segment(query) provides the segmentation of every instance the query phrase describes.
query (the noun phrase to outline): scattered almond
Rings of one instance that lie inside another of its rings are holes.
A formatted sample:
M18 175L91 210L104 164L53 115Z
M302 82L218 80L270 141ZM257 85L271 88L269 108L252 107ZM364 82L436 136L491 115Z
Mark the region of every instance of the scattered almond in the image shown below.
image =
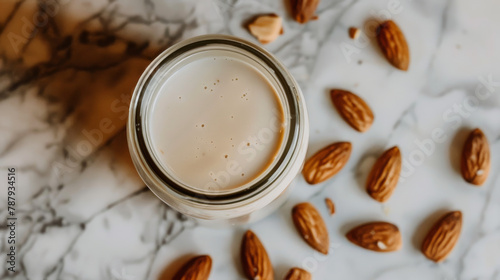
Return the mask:
M312 280L312 276L308 271L295 267L291 269L290 269L286 276L285 276L284 280Z
M267 253L264 247L256 235L252 231L248 230L244 235L241 246L241 260L244 272L246 276L249 280L253 280L257 279L262 280L274 280L273 268Z
M191 259L183 265L179 271L174 275L173 280L205 280L209 279L212 264L212 260L210 256L206 255L201 255L203 256L198 256Z
M325 198L325 202L329 211L329 214L332 215L335 213L335 206L333 202L330 198Z
M421 249L423 254L429 259L435 262L442 262L451 252L459 239L462 223L462 213L459 211L454 211L446 214L438 221L433 226L425 238Z
M382 52L388 61L395 67L401 70L405 71L409 68L410 57L408 45L404 35L400 29L391 19L380 24L377 29L377 40Z
M350 142L336 142L322 149L312 156L305 164L302 172L306 181L310 184L318 184L330 178L339 172L347 162L350 156L352 148Z
M298 22L303 24L304 23L308 22L308 21L317 19L317 16L315 14L316 9L319 3L319 0L290 0L290 4L293 18Z
M262 44L266 44L271 42L277 39L279 35L283 33L282 21L281 17L275 14L268 14L266 15L261 15L256 17L252 22L248 24L248 28L251 34L255 36Z
M292 218L295 226L298 231L302 237L311 247L324 254L327 254L329 249L329 237L326 225L323 220L320 214L312 204L305 202L296 205L292 210Z
M350 38L353 39L357 39L359 36L361 32L358 28L354 27L350 27L348 31L349 35Z
M401 170L402 158L399 148L395 146L383 153L377 160L368 176L366 186L368 194L374 199L380 202L384 202L388 200L397 186Z
M381 252L390 252L399 250L402 246L402 239L398 227L390 223L384 222L371 222L355 227L346 234L347 239L353 243L363 248L374 251Z
M461 160L461 169L462 177L469 183L479 186L485 182L488 176L490 168L490 150L487 138L479 128L477 128L471 132L468 137L463 148Z
M368 130L371 126L374 119L374 115L372 111L365 101L355 94L351 92L343 90L337 89L333 89L330 93L331 98L334 105L337 110L345 121L353 128L360 132L364 132Z

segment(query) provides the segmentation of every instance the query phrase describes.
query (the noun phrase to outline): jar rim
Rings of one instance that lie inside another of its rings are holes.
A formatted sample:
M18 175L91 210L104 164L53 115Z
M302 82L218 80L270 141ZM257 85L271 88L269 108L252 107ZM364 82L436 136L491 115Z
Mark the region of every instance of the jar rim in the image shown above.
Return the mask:
M161 199L166 202L165 195L176 195L197 204L225 205L239 202L267 191L283 173L296 155L304 130L300 124L302 115L305 108L301 108L300 94L300 90L292 76L280 62L269 53L260 47L251 43L236 37L224 35L203 35L180 42L170 47L155 58L143 73L136 86L131 100L127 130L127 135L130 153L142 179L146 182L149 188ZM236 48L247 52L256 57L272 70L274 78L278 81L282 88L285 98L282 102L286 102L289 109L288 122L288 135L284 135L281 145L284 146L283 152L275 161L271 168L267 170L265 176L247 188L230 193L212 194L197 192L175 181L158 166L149 150L145 136L144 114L140 110L145 106L144 99L152 79L162 66L187 52L213 45L223 45Z

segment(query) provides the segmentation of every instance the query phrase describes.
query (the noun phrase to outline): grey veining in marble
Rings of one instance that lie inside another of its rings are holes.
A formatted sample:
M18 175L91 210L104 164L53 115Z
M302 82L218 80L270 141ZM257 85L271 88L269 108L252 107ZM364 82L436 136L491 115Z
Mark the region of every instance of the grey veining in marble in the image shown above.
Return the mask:
M498 1L322 0L318 8L319 20L302 25L292 20L283 1L258 0L0 0L0 187L0 217L4 220L7 216L5 180L8 166L17 168L17 273L7 274L7 228L3 222L0 228L0 279L114 279L119 280L168 279L183 260L194 254L210 254L214 261L211 279L226 280L243 279L238 250L243 231L248 227L258 234L269 253L279 280L291 266L303 267L312 272L315 279L432 279L447 280L470 279L500 279L500 46L500 5ZM284 19L284 34L265 47L282 61L300 83L308 106L311 125L309 155L333 141L351 141L354 151L346 167L334 179L311 187L298 175L290 200L275 213L262 221L241 228L227 229L204 228L161 203L147 188L137 175L128 154L125 131L128 104L133 87L147 64L159 53L174 43L197 35L213 33L231 34L256 42L241 24L256 13L279 13ZM461 210L464 214L464 226L459 242L447 260L440 264L431 263L418 251L423 236L440 214L448 210ZM366 176L376 157L393 144L401 148L404 160L402 179L391 199L385 205L372 200L363 189ZM459 154L468 130L480 126L490 141L492 160L490 178L481 188L471 187L459 175ZM343 235L355 224L373 220L384 220L397 224L403 235L403 250L394 253L380 254L363 250L348 242ZM327 222L333 249L327 257L315 253L298 237L290 218L290 209L299 201L309 201L316 205ZM409 72L398 71L385 61L371 33L374 21L389 17L395 20L406 35L410 48L411 60ZM343 121L330 103L328 89L346 88L362 96L375 112L375 123L368 132L361 134L353 130ZM330 196L336 205L337 213L329 218L323 200ZM357 40L348 39L347 29L351 26L362 28L364 34Z

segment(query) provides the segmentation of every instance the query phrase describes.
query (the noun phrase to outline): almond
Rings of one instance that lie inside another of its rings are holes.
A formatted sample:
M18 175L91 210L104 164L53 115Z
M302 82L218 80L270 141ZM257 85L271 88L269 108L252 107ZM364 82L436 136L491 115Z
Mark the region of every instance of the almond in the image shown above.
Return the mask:
M402 240L400 232L397 226L387 222L371 222L355 227L346 234L347 239L353 243L363 248L374 251L381 252L390 252L399 250L402 246Z
M372 111L365 101L355 94L351 92L343 90L337 89L333 89L330 93L332 101L335 107L340 114L343 119L353 128L360 132L364 132L368 130L371 126L374 119L374 115Z
M203 256L198 256L191 259L183 265L179 271L174 275L173 280L205 280L209 279L212 264L212 260L210 256L206 255L201 255Z
M290 2L292 13L293 18L298 22L302 24L307 22L310 20L314 20L318 18L315 14L316 9L319 3L319 0L290 0Z
M353 39L357 39L359 37L360 33L361 33L359 29L355 27L350 27L348 31L349 35L350 38Z
M380 24L377 29L377 40L382 52L388 61L395 67L401 70L406 71L409 66L410 57L408 45L404 35L400 29L391 19Z
M377 160L368 176L366 186L368 194L374 199L380 202L384 202L388 200L397 186L398 180L400 175L402 160L401 154L399 148L395 146L383 153Z
M267 253L264 247L256 235L252 231L248 230L244 235L241 246L241 260L244 272L246 276L249 280L273 280L274 278L272 265Z
M284 279L285 280L312 280L312 276L311 275L308 271L298 268L294 267L295 268L290 269Z
M298 231L302 237L311 247L324 254L328 254L329 244L329 237L327 229L325 224L320 214L312 204L306 202L295 205L292 210L292 218L295 226Z
M329 211L329 214L332 215L335 213L335 206L333 202L330 198L325 198L325 202Z
M275 40L283 33L282 20L278 15L274 14L269 14L265 15L261 15L256 17L252 22L248 24L248 28L251 34L255 36L262 44L266 44L271 42Z
M306 181L310 184L318 184L330 178L339 172L347 162L350 156L352 148L350 142L336 142L322 149L312 156L305 164L302 172Z
M479 186L485 182L488 176L490 168L490 150L487 138L479 128L477 128L471 132L468 137L463 148L461 162L461 169L462 177L469 183Z
M438 222L436 222L425 238L421 249L423 254L429 259L435 262L441 262L451 253L459 238L462 225L462 214L459 210L445 214Z

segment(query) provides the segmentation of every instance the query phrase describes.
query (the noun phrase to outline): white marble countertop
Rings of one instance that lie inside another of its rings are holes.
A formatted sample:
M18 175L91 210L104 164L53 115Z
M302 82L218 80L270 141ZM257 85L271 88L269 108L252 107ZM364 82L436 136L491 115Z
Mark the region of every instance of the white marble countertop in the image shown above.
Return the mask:
M500 279L500 69L500 33L496 30L500 24L499 1L421 1L401 0L352 1L322 0L318 9L319 20L303 25L293 22L281 1L229 0L145 0L75 0L37 1L50 4L37 9L35 0L1 0L0 5L0 177L0 216L4 222L7 215L6 175L8 166L17 168L16 217L17 273L7 274L7 226L0 227L1 279L165 279L185 256L210 253L214 262L210 280L243 279L239 258L239 245L243 231L249 227L258 235L268 251L279 280L291 266L304 266L313 273L314 279ZM197 35L211 33L231 34L256 42L242 26L242 22L255 14L271 12L283 15L285 34L265 47L283 61L301 85L309 108L311 129L309 155L327 144L337 141L351 141L353 153L346 167L331 180L311 187L299 175L289 201L275 213L262 221L241 228L223 229L203 228L164 205L147 189L137 175L128 155L124 129L128 100L138 76L154 56L175 42ZM347 29L351 26L363 27L365 23L382 16L394 19L405 33L410 47L411 61L408 72L398 71L387 63L371 36L357 42L348 38ZM363 186L368 172L376 157L391 145L399 145L404 158L403 179L388 203L381 204L368 197ZM457 246L445 262L438 265L429 261L418 251L423 236L440 214L448 210L462 210L464 217L463 231ZM459 156L467 131L479 126L490 140L492 164L490 177L481 188L473 187L462 180L458 170ZM324 215L334 247L327 257L317 254L301 240L291 223L290 208L301 201L311 201ZM404 245L399 252L382 254L364 250L350 243L343 235L358 222L384 220L397 224L402 233ZM332 88L344 88L357 93L369 103L376 115L374 125L362 135L350 128L333 108L327 92ZM424 154L418 143L429 142L435 129L444 131L446 139L441 143L433 142L434 150ZM328 218L323 200L330 196L336 204L337 214ZM472 98L478 91L490 95L480 100ZM103 119L112 124L105 131L99 128ZM40 17L32 17L38 9Z

